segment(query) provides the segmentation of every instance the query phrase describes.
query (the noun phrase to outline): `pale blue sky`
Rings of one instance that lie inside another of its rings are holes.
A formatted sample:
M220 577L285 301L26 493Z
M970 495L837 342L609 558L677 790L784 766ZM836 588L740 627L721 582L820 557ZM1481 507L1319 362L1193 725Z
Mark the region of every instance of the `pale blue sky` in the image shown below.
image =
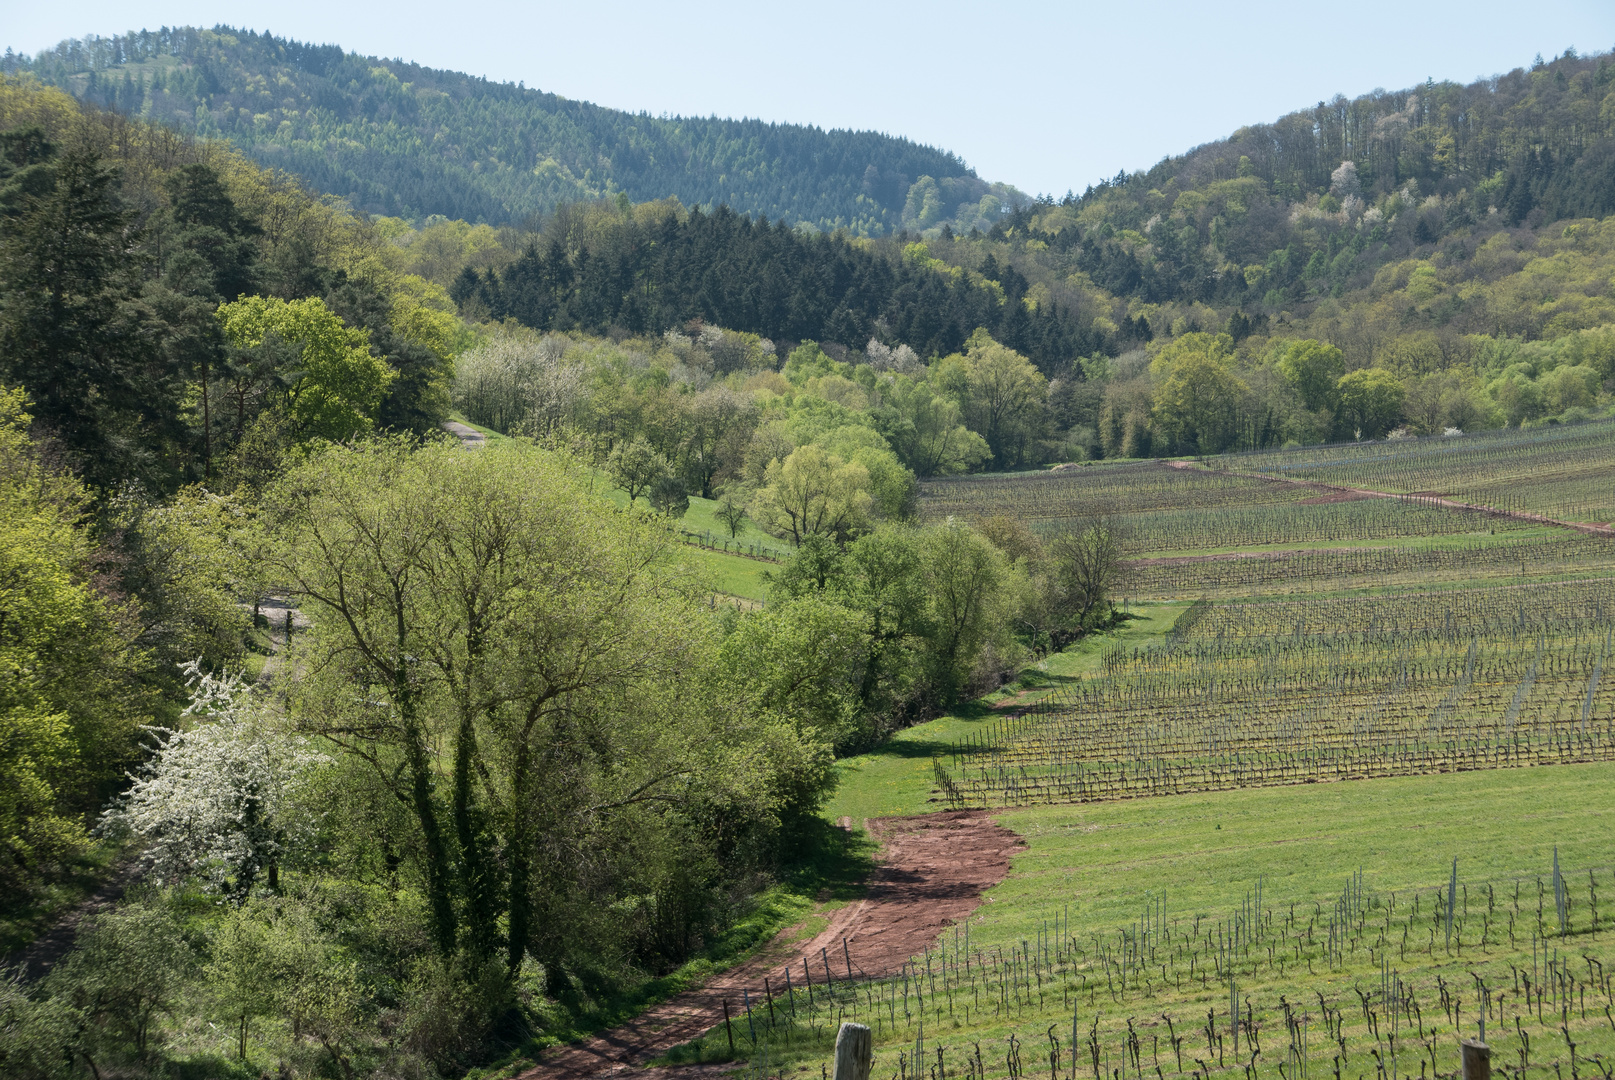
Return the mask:
M31 53L67 37L170 25L225 23L514 82L619 108L691 115L715 114L880 130L955 150L985 178L1055 195L1158 159L1331 96L1405 87L1430 77L1467 82L1575 47L1584 53L1615 47L1615 3L1610 0L1474 0L1447 2L1027 3L1011 7L936 0L928 4L831 1L809 4L556 3L503 0L365 2L150 0L71 0L49 4L4 0L0 45Z

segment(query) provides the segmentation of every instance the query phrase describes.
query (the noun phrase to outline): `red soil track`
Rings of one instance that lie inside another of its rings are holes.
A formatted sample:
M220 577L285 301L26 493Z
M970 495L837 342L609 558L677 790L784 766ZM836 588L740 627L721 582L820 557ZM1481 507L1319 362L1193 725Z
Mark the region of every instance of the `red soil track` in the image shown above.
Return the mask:
M886 974L929 947L946 928L967 917L980 904L983 891L1005 879L1011 854L1023 846L1019 838L980 811L953 811L933 814L868 820L864 825L883 847L863 898L830 914L830 926L806 942L775 941L748 962L718 977L701 989L689 991L651 1009L621 1027L549 1053L541 1064L521 1074L518 1080L576 1080L633 1071L652 1080L652 1073L634 1068L722 1022L724 1001L738 1016L743 990L755 999L763 993L765 976L776 989L784 984L783 968L790 966L793 986L802 988L804 960L816 985L824 980L826 960L837 981L847 978L849 962L855 978ZM654 1071L684 1078L732 1069L732 1065L691 1067Z

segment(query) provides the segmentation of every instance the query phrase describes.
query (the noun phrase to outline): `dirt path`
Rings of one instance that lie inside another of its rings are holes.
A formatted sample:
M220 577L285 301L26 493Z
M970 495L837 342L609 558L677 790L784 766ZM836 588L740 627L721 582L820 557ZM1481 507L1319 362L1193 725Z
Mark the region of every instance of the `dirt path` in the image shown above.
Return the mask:
M79 926L85 918L107 911L120 900L129 887L139 882L144 875L146 867L138 856L130 854L124 857L93 893L76 904L58 919L54 925L22 949L0 960L0 973L19 969L24 982L32 982L45 976L66 954L74 943Z
M1553 525L1594 535L1615 536L1615 525L1566 521L1535 513L1502 509L1481 504L1472 504L1453 499L1436 492L1395 493L1369 489L1331 485L1309 480L1236 470L1216 470L1225 474L1301 486L1341 499L1356 498L1377 498L1405 501L1418 501L1423 505L1433 505L1448 509L1474 511L1533 523ZM1197 463L1178 460L1170 463L1172 469L1203 469Z
M460 439L465 449L477 449L486 444L486 436L481 432L465 424L454 421L445 421L442 426L444 430Z
M784 969L789 966L794 987L804 985L804 962L816 985L825 979L826 966L836 980L874 976L891 972L930 946L946 928L967 917L980 903L982 893L1008 874L1010 855L1023 845L1019 838L980 811L952 811L926 815L872 819L864 824L883 847L863 898L830 914L830 926L806 942L774 942L742 966L650 1010L621 1027L549 1053L543 1063L521 1074L518 1080L578 1080L626 1072L722 1022L724 1001L738 1015L744 990L755 999L764 992L764 978L774 987L784 984ZM734 1067L726 1065L654 1071L686 1078Z

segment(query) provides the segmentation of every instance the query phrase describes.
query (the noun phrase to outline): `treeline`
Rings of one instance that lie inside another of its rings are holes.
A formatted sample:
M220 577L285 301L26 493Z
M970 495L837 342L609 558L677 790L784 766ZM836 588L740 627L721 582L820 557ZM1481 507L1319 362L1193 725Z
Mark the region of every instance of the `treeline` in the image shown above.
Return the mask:
M1401 435L1419 436L1585 418L1608 408L1615 365L1615 313L1605 283L1615 267L1615 234L1602 222L1555 223L1537 229L1477 228L1451 240L1440 259L1411 257L1383 266L1368 288L1272 317L1198 304L1133 305L1086 284L1080 274L1054 279L1035 242L1017 252L1011 240L944 238L907 243L806 238L727 214L682 214L677 206L571 207L517 256L499 234L446 223L393 233L420 270L447 278L465 316L609 336L668 375L662 392L678 400L715 380L744 397L852 402L907 469L919 476L1092 458L1197 453ZM829 383L813 382L800 363L774 385L760 375L794 355L802 330L815 331ZM933 460L910 432L948 431L955 420L969 436ZM1025 372L1011 363L991 377L973 365L996 349L1035 361ZM609 452L620 431L615 420L580 419ZM954 410L946 424L916 412L917 390ZM707 335L714 347L662 358L668 342ZM723 317L752 328L753 345L732 344ZM618 398L617 389L584 384L578 388L595 405ZM683 453L658 435L658 453L675 462ZM508 412L475 414L497 427L512 424ZM774 322L816 309L823 322ZM695 315L652 337L676 310ZM772 318L759 318L759 302L778 299ZM925 331L931 318L946 318L943 334ZM710 495L712 471L690 489ZM1197 361L1172 375L1181 357Z
M874 336L934 356L957 351L975 330L986 328L997 340L1031 357L1046 374L1065 370L1074 357L1115 350L1111 337L1057 303L1027 304L1028 281L1009 265L1000 266L989 255L978 270L966 271L933 260L923 245L904 247L900 242L856 242L840 236L805 236L783 225L753 220L722 207L710 214L666 204L640 206L597 204L561 216L500 271L463 268L449 290L463 310L540 329L656 334L694 319L772 339L829 341L857 347Z
M881 134L717 118L661 118L612 110L517 86L245 31L183 27L66 41L31 58L7 54L0 68L10 74L28 72L99 106L155 120L203 137L224 137L264 164L293 172L315 187L341 196L365 211L420 219L431 214L503 225L572 202L625 193L637 202L673 196L687 205L730 205L745 213L876 235L901 228L915 182L931 177L932 203L945 188L950 218L968 201L973 217L990 196L989 210L1016 197L1012 189L984 183L952 154ZM922 191L913 213L929 211Z

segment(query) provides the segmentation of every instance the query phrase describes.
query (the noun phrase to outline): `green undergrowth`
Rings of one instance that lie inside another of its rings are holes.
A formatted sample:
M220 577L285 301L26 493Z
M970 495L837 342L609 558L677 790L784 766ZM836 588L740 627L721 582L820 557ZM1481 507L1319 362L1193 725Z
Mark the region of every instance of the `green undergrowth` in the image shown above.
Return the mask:
M869 753L844 759L837 764L839 783L824 814L833 821L848 817L856 827L866 818L930 812L940 807L930 801L933 785L932 756L963 737L978 731L1004 712L1037 704L1055 688L1083 678L1098 670L1105 652L1114 647L1144 647L1161 641L1188 603L1140 603L1127 608L1125 620L1115 630L1091 636L1024 669L1017 680L938 719L903 730Z

